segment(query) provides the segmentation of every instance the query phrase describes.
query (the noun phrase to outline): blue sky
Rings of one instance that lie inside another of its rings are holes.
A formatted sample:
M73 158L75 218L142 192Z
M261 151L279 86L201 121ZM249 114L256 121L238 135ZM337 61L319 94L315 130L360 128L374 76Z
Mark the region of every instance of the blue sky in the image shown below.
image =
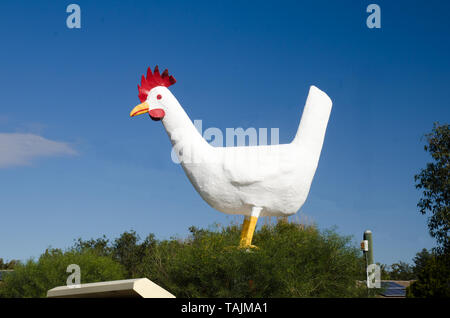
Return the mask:
M187 235L189 226L206 227L215 222L225 224L239 219L222 214L209 207L193 189L181 168L170 160L171 146L163 127L146 116L130 119L129 112L138 102L137 83L148 66L158 65L175 76L177 83L170 88L192 119L202 119L204 128L280 128L280 143L290 142L296 132L310 84L327 92L334 103L319 166L308 198L298 215L324 229L336 226L339 233L354 236L355 243L360 241L363 231L370 228L374 232L375 260L390 264L399 260L410 262L415 253L434 244L427 231L426 216L420 215L416 206L420 193L415 189L413 176L430 160L424 150L422 135L431 130L434 121L448 122L449 117L450 34L449 1L223 1L77 1L81 8L82 29L68 29L65 24L68 1L1 1L0 8L0 256L6 259L25 259L38 256L49 246L66 248L77 238L115 237L132 228L143 237L153 232L160 239ZM366 7L373 2L381 6L381 29L368 29Z

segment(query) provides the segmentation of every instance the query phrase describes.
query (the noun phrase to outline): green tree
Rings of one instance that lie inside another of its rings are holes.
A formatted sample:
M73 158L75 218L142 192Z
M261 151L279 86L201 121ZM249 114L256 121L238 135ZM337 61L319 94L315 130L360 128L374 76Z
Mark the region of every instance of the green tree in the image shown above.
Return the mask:
M381 276L381 280L391 280L390 272L389 267L388 265L384 264L376 263L380 266Z
M113 251L113 247L112 247L110 242L104 234L103 237L97 239L83 240L79 237L72 248L72 250L82 253L88 251L89 251L99 256L111 256Z
M142 260L141 275L147 277L179 297L350 297L367 296L367 290L363 285L357 286L356 281L365 278L364 261L358 248L351 246L351 238L337 235L333 230L321 232L314 227L307 227L297 224L281 222L274 226L264 226L254 234L254 242L259 248L248 251L236 247L241 229L237 226L231 226L210 230L191 228L191 236L185 240L174 239L160 242L148 251Z
M433 160L415 176L416 188L423 190L422 197L419 201L418 206L422 214L431 213L431 215L428 219L428 226L430 235L436 239L438 246L430 253L425 249L416 255L415 262L416 264L414 270L418 280L408 288L407 297L450 297L450 242L449 238L450 220L449 210L450 182L449 176L450 172L450 127L448 124L440 125L435 122L432 132L426 135L427 143L423 148L431 154Z
M14 269L14 267L20 262L16 260L11 260L8 262L4 262L3 258L0 258L0 270L9 270Z
M428 262L430 261L433 256L428 250L424 248L422 251L417 253L413 260L415 265L414 264L413 270L415 278L415 279L424 271L426 267Z
M81 272L81 283L87 283L112 280L116 280L125 278L125 272L124 268L110 257L97 255L91 251L78 252L73 249L65 252L59 249L50 249L41 255L37 261L29 260L24 264L17 264L14 269L14 272L6 276L4 281L0 286L0 297L45 297L48 290L57 286L66 285L67 278L70 274L66 272L67 266L71 264L76 264L80 266Z
M413 267L409 264L405 262L400 261L397 263L395 263L390 266L391 268L391 272L390 270L389 276L391 280L412 280L416 277L414 273Z
M417 297L424 298L433 297L446 298L450 297L450 257L445 254L434 254L426 261L425 265L419 273L417 281L411 284L407 291L407 297Z
M422 198L418 201L418 206L422 214L431 213L431 215L428 219L428 224L430 235L436 239L441 251L448 251L450 247L449 233L450 227L450 210L449 206L450 200L450 128L448 124L440 125L435 122L432 132L426 135L427 143L423 148L431 154L433 161L427 164L426 168L421 170L415 177L416 185L416 189L423 189Z
M0 288L0 297L44 297L48 289L65 284L68 274L66 270L68 264L78 264L81 268L81 283L140 277L146 277L163 287L178 297L367 297L367 290L363 284L357 284L357 280L365 280L364 260L358 248L352 245L351 238L339 235L333 230L319 231L316 227L284 222L275 225L263 226L255 232L254 243L260 248L248 250L237 248L241 228L235 225L206 229L190 228L191 235L185 239L174 238L157 241L151 233L143 242L134 231L126 232L112 242L105 237L83 241L79 238L67 252L57 249L48 250L36 261L29 260L26 264L16 266L16 270Z
M127 271L127 276L130 278L135 278L139 277L140 273L139 269L141 265L142 260L147 253L155 246L156 242L153 234L148 235L146 239L141 243L137 243L140 241L140 237L136 233L136 231L124 232L120 237L116 239L112 247L112 254L113 258L125 267Z

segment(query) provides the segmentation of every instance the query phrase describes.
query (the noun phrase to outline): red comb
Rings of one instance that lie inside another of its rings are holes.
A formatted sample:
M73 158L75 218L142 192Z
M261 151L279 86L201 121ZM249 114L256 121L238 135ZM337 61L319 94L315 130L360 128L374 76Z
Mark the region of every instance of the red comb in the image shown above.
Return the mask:
M148 94L154 87L161 86L168 87L176 83L176 81L174 77L168 74L167 68L161 75L159 72L158 66L155 66L154 72L152 73L150 66L147 71L147 77L142 76L141 80L141 84L138 88L139 94L138 96L141 102L145 102L147 98Z

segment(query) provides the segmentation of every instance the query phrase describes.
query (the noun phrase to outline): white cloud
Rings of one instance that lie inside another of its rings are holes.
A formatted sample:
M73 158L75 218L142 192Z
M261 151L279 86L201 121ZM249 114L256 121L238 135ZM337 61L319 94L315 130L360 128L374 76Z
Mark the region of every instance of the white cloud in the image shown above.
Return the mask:
M30 164L32 160L38 157L45 157L63 155L75 155L78 153L66 143L62 142L53 141L34 134L12 133L0 133L0 168L4 168L12 166L22 165L26 165Z

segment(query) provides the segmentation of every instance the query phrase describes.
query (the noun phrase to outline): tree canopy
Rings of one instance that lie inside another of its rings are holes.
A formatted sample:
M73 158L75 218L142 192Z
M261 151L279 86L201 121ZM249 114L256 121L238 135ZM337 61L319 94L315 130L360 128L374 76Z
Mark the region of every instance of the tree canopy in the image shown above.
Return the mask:
M436 239L441 250L449 250L450 246L449 234L450 226L450 180L449 176L450 172L450 126L447 124L441 125L435 123L431 133L425 135L427 142L423 149L432 155L432 162L427 163L426 168L422 169L415 177L416 184L416 188L422 190L422 198L418 201L418 206L422 214L430 213L431 215L428 220L428 224L430 235Z
M0 270L10 270L14 269L14 268L19 262L16 260L4 261L3 258L0 258Z
M427 143L423 148L431 154L432 160L415 176L416 188L422 190L422 196L417 205L422 214L430 213L428 220L428 226L430 235L436 239L438 246L430 253L425 250L417 254L415 261L416 265L414 269L414 273L417 277L417 281L412 284L408 290L408 297L450 297L450 241L449 237L450 223L449 205L450 191L450 127L447 123L442 125L435 123L431 132L425 135Z
M259 248L248 250L237 248L240 234L240 226L232 225L223 227L217 226L206 229L190 228L190 235L185 239L175 238L167 240L156 240L152 233L143 240L133 231L125 232L118 238L111 241L105 237L97 239L85 240L78 239L73 246L66 251L55 249L48 250L36 261L31 260L23 264L17 265L14 273L6 277L4 284L0 285L0 297L45 297L46 291L57 286L65 285L68 274L65 267L70 264L78 264L81 269L81 283L122 279L147 277L178 297L367 297L367 290L363 284L359 285L355 282L365 279L364 261L357 245L353 244L350 237L342 236L332 230L320 231L313 226L308 226L292 223L281 222L275 225L264 225L254 233L254 242Z
M92 251L87 251L79 252L73 249L66 251L59 249L47 249L39 258L37 261L31 259L23 264L21 263L16 264L13 272L5 277L0 287L0 297L26 298L33 297L46 297L47 291L54 287L65 285L68 277L71 274L66 272L68 265L73 264L79 265L81 269L81 282L84 283L124 279L125 277L125 271L122 265L114 261L109 256L100 256Z

